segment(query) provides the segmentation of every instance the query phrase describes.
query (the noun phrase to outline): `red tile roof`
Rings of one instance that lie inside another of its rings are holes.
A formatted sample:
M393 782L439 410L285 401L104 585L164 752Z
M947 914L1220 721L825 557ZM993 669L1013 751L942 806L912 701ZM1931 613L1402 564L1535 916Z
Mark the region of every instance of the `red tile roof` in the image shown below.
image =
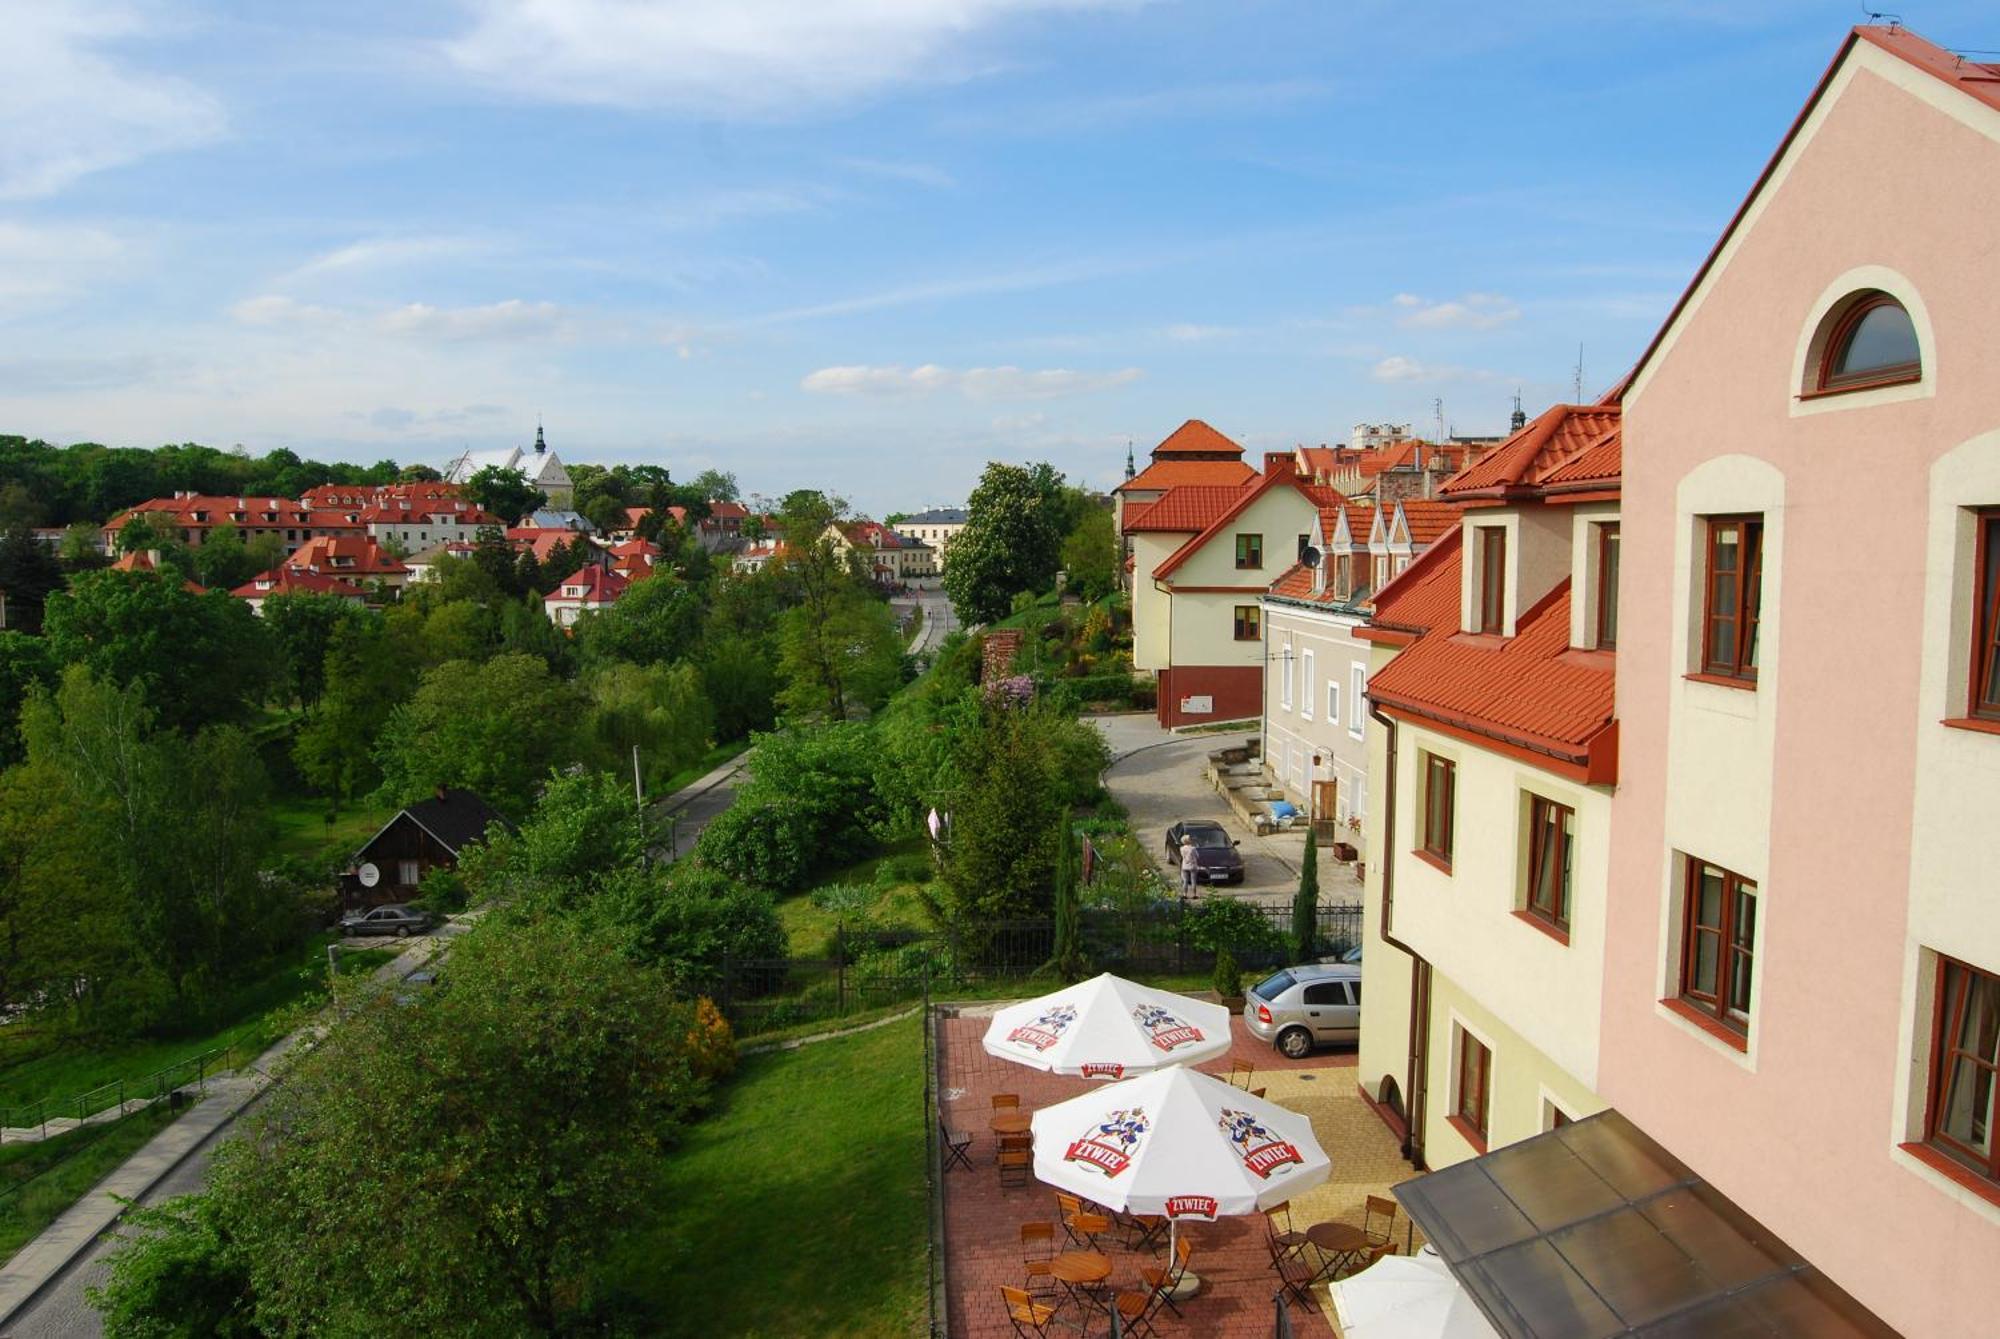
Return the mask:
M1132 479L1121 484L1116 491L1138 491L1193 486L1224 486L1239 487L1255 478L1258 471L1243 461L1162 460L1153 462Z
M1347 499L1343 499L1321 506L1320 513L1324 533L1330 539L1336 533L1341 515L1344 511L1350 536L1354 543L1365 548L1369 540L1374 518L1374 508L1369 505L1357 503Z
M258 574L229 593L235 597L260 599L299 594L333 595L355 599L363 597L362 589L348 581L314 572L279 567Z
M1243 450L1241 446L1200 419L1189 419L1153 449L1152 456L1155 461L1176 456L1203 455L1221 452L1240 456Z
M616 572L596 566L587 566L564 578L554 590L544 598L545 603L606 604L616 601L632 583L630 579Z
M1238 491L1233 501L1202 530L1156 567L1151 575L1156 580L1169 575L1219 535L1239 515L1260 497L1277 487L1293 487L1309 501L1322 507L1330 504L1340 496L1333 488L1313 484L1287 469L1260 476L1256 484ZM1165 505L1170 498L1163 497L1155 508Z
M1454 503L1440 500L1406 499L1397 504L1402 512L1413 544L1419 546L1427 546L1436 542L1444 533L1460 525L1462 508Z
M1314 597L1313 585L1315 568L1302 562L1293 565L1271 584L1269 591L1270 595L1293 599L1310 599Z
M1371 626L1401 633L1423 634L1439 629L1456 629L1460 620L1461 580L1459 557L1463 532L1453 528L1374 595Z
M1621 410L1618 405L1557 405L1544 412L1443 485L1439 492L1445 500L1477 498L1508 499L1530 496L1555 485L1552 478L1559 470L1618 437ZM1616 451L1610 457L1615 469Z
M354 577L398 575L409 571L403 563L367 537L319 535L304 544L286 560L284 566L297 571L332 572Z
M1241 484L1232 486L1185 485L1171 488L1155 502L1127 512L1124 528L1126 532L1199 532L1207 527L1246 491ZM1259 478L1253 470L1248 477L1252 480Z

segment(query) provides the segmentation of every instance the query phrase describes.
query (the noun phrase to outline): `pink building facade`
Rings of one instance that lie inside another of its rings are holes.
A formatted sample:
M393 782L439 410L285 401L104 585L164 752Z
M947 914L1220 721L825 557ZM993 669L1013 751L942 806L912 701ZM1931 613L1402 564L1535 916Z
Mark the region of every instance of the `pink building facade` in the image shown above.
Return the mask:
M2000 580L2000 482L2000 69L1964 62L1899 29L1857 29L1625 389L1618 708L1625 765L1613 803L1598 1093L1905 1335L1961 1336L2000 1333L2000 1164L1995 1161L1994 1069L2000 1014L2000 722L1993 665Z

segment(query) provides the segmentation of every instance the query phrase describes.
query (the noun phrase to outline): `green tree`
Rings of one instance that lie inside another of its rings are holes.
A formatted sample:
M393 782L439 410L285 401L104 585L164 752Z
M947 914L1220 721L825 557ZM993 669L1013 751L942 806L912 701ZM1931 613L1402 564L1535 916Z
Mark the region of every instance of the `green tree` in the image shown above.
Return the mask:
M45 602L51 594L62 589L64 578L60 560L24 525L17 525L0 532L0 590L5 592L8 608L8 626L18 630L37 631L42 627Z
M884 604L851 588L838 589L823 603L802 604L786 612L779 622L780 672L786 682L779 699L788 711L804 716L823 713L828 720L844 720L855 706L872 710L882 705L904 679L904 647L892 614Z
M1076 526L1064 539L1061 551L1062 566L1067 575L1067 589L1088 602L1095 602L1117 589L1118 546L1111 513L1092 506L1083 512Z
M633 1221L649 1209L647 1168L705 1099L707 1085L696 1069L701 1032L694 1005L676 1000L664 975L624 961L615 942L566 917L515 923L501 917L464 935L453 950L449 987L408 1008L380 995L356 1005L270 1094L247 1134L221 1149L205 1196L246 1282L247 1302L260 1329L271 1334L472 1336L583 1330L611 1224ZM116 1307L118 1279L139 1272L120 1258L109 1297Z
M637 747L649 789L701 758L711 744L713 714L703 694L700 672L692 664L638 664L612 662L591 671L585 686L590 702L584 726L595 764L622 776L629 773L633 749Z
M382 618L369 618L336 625L330 636L322 674L323 690L313 716L301 727L293 746L293 762L316 790L337 800L349 800L373 790L381 782L373 748L393 711L414 692L419 673L416 650L407 638L392 635Z
M520 815L530 809L539 782L576 759L581 697L571 685L556 678L538 657L502 654L482 663L454 660L427 671L411 699L392 710L373 754L384 778L381 792L385 801L401 805L426 797L442 786L473 789L502 812Z
M206 587L226 592L246 582L253 576L277 566L283 557L282 543L271 535L259 535L247 543L234 524L225 522L209 532L203 543L189 551L188 560L195 581Z
M1294 898L1292 910L1292 940L1297 962L1311 962L1317 954L1317 918L1318 896L1317 840L1308 830L1300 872L1299 886Z
M889 813L874 784L878 744L865 724L847 722L794 728L755 738L748 781L739 787L733 804L705 827L694 849L697 858L744 882L778 893L804 888L814 874L849 863L872 852L887 829Z
M250 1303L249 1257L221 1216L219 1200L207 1194L175 1198L155 1207L132 1206L127 1212L106 1282L87 1291L88 1300L100 1312L106 1339L263 1339L268 1332L256 1323Z
M995 462L988 465L968 500L966 525L953 540L942 583L960 619L969 624L990 622L1006 616L1016 594L1049 589L1057 570L1064 530L1060 527L1063 508L1059 485L1062 477L1044 465L1031 469Z
M1066 814L1059 825L1054 892L1054 949L1047 970L1066 983L1078 981L1087 974L1088 966L1083 950L1076 882L1074 832Z
M746 636L727 634L707 640L700 661L703 693L713 711L714 735L719 740L746 739L752 732L770 729L775 721L779 679L768 639L753 639Z
M694 649L701 632L704 614L700 590L671 573L655 571L635 583L608 609L584 614L578 621L574 632L579 655L586 664L625 661L637 664L670 663L683 659Z
M62 665L85 665L95 677L117 685L138 684L163 725L190 731L206 724L243 719L277 685L283 668L269 633L245 602L219 592L194 595L168 576L107 570L78 576L67 591L50 597L45 630L53 657Z
M347 600L332 596L307 593L274 596L263 601L262 618L284 661L289 694L309 714L316 708L325 690L328 653L339 628L376 617Z
M546 494L530 482L520 469L506 469L488 465L475 472L464 486L464 494L484 510L499 518L503 525L514 525L519 518L543 507L547 500Z
M18 761L23 753L18 734L20 714L33 688L50 688L56 680L56 667L45 640L17 631L0 631L0 767Z
M735 473L710 469L701 470L687 486L708 501L740 501L740 487Z

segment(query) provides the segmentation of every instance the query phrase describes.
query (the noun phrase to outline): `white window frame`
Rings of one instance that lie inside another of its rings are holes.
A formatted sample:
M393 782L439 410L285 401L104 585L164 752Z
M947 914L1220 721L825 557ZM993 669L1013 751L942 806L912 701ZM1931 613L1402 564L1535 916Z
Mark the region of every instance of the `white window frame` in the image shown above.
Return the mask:
M1294 707L1294 654L1292 644L1289 637L1284 644L1281 654L1282 661L1281 682L1281 707L1289 712Z
M1326 720L1329 725L1338 725L1340 721L1340 684L1337 678L1328 678L1326 685L1327 693Z
M1348 730L1351 737L1357 740L1365 739L1365 720L1366 714L1361 705L1365 699L1367 668L1362 662L1350 662L1350 701Z
M1299 714L1302 720L1309 721L1313 720L1313 687L1315 680L1315 652L1311 650L1303 650L1300 654L1300 671Z
M421 877L420 863L415 860L399 860L398 865L398 882L403 886L417 886Z

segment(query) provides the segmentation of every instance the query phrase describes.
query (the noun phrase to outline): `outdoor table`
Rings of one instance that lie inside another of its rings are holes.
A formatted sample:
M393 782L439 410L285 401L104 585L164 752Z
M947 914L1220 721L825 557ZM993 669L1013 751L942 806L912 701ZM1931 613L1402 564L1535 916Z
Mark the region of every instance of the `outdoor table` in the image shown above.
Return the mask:
M989 1122L989 1128L995 1135L1012 1135L1029 1133L1031 1129L1032 1113L1018 1110L1004 1110L993 1115Z
M1371 1243L1362 1228L1347 1223L1335 1221L1315 1224L1305 1230L1306 1239L1326 1257L1315 1281L1329 1280L1336 1275L1341 1265L1349 1263L1370 1248Z
M1050 1263L1050 1272L1064 1287L1072 1299L1102 1310L1104 1301L1092 1291L1110 1277L1113 1265L1108 1257L1098 1251L1070 1251L1056 1256Z

